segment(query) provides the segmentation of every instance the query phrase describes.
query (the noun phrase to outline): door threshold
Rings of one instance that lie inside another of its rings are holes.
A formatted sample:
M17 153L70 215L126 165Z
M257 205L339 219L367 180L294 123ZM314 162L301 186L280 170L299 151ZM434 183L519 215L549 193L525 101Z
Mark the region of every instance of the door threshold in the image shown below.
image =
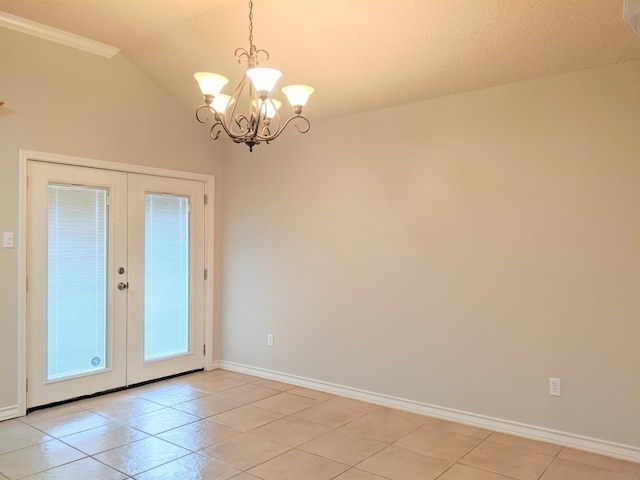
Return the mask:
M126 386L119 387L103 391L97 392L93 394L76 397L60 401L38 406L28 408L26 412L27 414L37 411L71 403L80 400L98 397L109 394L128 390L139 387L175 378L204 370L203 368L188 371L142 382Z

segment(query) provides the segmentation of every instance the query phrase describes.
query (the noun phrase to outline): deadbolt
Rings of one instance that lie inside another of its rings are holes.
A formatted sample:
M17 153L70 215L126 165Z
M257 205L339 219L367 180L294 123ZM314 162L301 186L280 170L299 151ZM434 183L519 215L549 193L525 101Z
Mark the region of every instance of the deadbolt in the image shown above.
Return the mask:
M124 267L120 267L118 270L119 275L120 274L124 274L125 273L125 269Z

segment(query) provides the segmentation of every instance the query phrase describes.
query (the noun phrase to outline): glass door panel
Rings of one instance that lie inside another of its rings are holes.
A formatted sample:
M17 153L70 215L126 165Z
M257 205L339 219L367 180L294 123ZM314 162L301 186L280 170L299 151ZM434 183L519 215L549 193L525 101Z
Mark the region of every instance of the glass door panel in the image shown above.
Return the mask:
M189 291L190 284L189 273L190 258L189 245L189 198L185 196L145 193L145 234L144 317L144 362L184 354L190 352Z
M104 188L94 188L85 186L50 184L48 188L48 241L47 328L47 380L51 381L96 372L108 367L107 350L108 331L107 290L108 190Z

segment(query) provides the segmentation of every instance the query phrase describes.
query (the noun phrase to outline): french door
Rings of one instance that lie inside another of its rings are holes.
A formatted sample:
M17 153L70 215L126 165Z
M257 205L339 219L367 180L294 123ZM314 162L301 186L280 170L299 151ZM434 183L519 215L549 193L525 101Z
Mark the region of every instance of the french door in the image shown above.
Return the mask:
M204 182L31 161L28 165L27 222L27 267L28 273L27 320L28 353L27 364L28 380L27 407L37 406L133 384L203 367L204 293Z

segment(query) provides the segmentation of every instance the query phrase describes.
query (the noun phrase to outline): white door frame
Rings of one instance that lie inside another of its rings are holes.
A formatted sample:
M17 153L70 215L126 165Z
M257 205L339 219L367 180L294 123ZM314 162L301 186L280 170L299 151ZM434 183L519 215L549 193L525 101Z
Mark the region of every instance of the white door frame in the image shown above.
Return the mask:
M215 357L213 336L214 328L214 212L214 175L178 171L138 165L97 160L71 156L26 150L19 150L19 161L18 242L18 361L17 381L18 399L18 415L22 416L26 415L27 361L27 233L27 166L29 161L37 161L116 171L201 181L205 184L205 195L208 200L205 205L205 267L208 273L205 285L204 337L205 349L204 366L205 370L213 370Z

